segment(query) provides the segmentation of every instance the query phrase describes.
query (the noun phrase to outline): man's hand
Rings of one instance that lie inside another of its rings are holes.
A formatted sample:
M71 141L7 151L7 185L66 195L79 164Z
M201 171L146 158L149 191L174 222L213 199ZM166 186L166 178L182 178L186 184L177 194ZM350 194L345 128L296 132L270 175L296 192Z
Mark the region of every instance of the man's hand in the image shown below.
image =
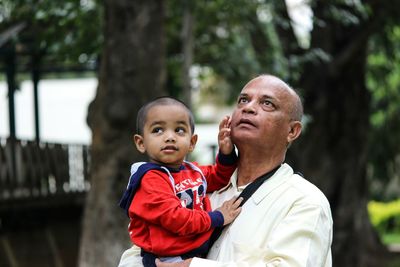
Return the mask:
M232 142L231 139L230 134L231 128L230 130L231 123L231 119L229 116L225 116L222 120L219 125L219 129L218 140L219 150L225 155L229 155L232 151L234 147Z
M239 207L240 204L243 200L243 198L241 197L237 199L235 198L237 197L233 197L233 198L229 200L224 202L221 207L217 208L216 210L220 211L222 214L224 218L224 225L226 225L230 223L238 216L241 211L241 207Z
M184 261L180 262L172 263L162 262L158 259L157 258L155 262L157 267L189 267L192 260L193 259L188 259Z

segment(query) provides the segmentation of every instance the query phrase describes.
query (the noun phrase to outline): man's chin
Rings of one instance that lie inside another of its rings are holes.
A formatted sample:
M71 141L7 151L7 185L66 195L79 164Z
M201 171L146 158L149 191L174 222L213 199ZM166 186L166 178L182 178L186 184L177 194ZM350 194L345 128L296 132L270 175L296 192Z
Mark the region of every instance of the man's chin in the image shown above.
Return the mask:
M239 131L234 134L231 134L231 138L233 143L237 145L238 144L243 143L247 143L252 140L259 140L259 137L256 137L254 133L247 131Z

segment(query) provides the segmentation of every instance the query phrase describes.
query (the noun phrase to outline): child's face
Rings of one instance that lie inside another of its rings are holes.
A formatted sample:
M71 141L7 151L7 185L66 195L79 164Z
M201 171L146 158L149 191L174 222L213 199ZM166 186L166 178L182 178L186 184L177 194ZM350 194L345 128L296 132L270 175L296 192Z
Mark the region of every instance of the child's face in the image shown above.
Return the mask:
M174 168L178 168L188 153L193 151L197 140L197 135L193 135L190 128L189 115L186 109L179 105L155 105L148 111L143 130L143 135L135 135L134 139L137 149L142 153L147 153L151 163L152 162Z

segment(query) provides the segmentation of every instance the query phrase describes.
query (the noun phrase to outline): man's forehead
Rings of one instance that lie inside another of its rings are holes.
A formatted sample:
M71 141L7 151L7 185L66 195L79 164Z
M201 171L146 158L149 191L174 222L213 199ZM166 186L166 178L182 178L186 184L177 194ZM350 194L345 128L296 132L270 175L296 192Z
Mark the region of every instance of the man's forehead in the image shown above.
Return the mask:
M289 90L285 84L279 80L269 79L260 79L260 78L252 81L247 84L242 90L240 94L241 95L251 95L262 96L277 97L281 94L285 94L289 93Z
M270 98L275 97L276 93L277 90L273 88L267 87L259 87L257 86L253 87L249 86L251 87L246 87L241 91L240 96L250 96L257 97Z

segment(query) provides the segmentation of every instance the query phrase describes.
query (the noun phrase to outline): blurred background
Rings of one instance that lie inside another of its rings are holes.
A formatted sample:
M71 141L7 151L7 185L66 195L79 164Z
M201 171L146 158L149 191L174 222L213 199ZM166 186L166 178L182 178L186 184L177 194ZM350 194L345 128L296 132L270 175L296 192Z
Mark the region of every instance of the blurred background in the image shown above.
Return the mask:
M127 183L130 164L143 159L132 144L137 110L155 96L170 95L185 101L195 113L199 143L191 158L203 164L213 163L215 157L217 124L222 117L231 113L237 95L248 80L261 73L269 73L279 76L300 92L305 106L304 130L301 137L290 149L286 160L323 191L329 199L334 219L333 266L380 266L395 267L400 265L400 2L368 0L363 1L341 0L318 1L308 0L233 0L196 1L174 0L162 1L98 0L0 0L0 266L25 267L116 266L123 251L130 246L127 230L128 220L117 204Z

